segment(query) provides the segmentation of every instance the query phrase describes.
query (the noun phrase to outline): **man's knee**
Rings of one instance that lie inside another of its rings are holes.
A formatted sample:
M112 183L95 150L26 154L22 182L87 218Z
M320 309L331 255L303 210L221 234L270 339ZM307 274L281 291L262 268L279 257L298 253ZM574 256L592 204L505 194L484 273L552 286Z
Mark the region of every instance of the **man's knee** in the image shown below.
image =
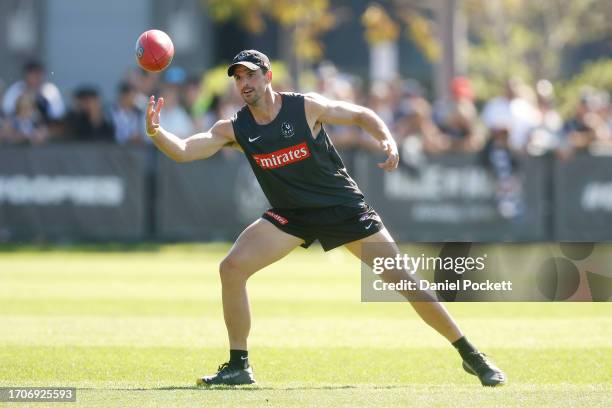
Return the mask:
M221 261L219 267L219 271L221 278L223 282L247 280L250 275L248 272L248 266L241 260L235 256L229 255Z

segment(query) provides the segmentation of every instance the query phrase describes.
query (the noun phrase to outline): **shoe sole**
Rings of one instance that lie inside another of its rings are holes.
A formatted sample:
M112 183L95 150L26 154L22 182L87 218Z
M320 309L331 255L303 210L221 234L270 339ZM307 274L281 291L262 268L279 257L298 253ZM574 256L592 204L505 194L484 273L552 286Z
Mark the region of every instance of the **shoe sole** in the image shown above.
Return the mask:
M462 361L462 366L463 368L468 374L473 375L479 378L477 374L468 366L463 362ZM491 387L497 387L506 385L506 380L493 384L483 384L481 380L481 384L482 386Z
M251 385L255 385L257 381L253 381L249 383L235 384L212 384L205 382L202 378L198 378L196 381L196 385L199 386L210 386L219 385L232 386Z

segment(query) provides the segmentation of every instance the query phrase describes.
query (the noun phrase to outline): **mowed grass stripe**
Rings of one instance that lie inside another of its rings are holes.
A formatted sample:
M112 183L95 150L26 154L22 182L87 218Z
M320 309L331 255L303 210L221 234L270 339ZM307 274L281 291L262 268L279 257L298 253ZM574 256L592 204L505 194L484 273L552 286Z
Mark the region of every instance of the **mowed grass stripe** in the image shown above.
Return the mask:
M56 316L41 318L29 316L0 316L0 326L6 328L0 335L0 345L73 345L77 346L102 345L149 347L157 345L194 347L209 346L223 346L226 342L225 327L220 312L218 318L174 317L114 317ZM307 318L260 318L253 322L249 344L282 347L318 346L323 347L339 345L350 347L368 346L374 348L415 346L449 347L447 342L417 318L398 319L381 317L377 318L358 317L342 319L319 316ZM599 318L575 320L561 319L501 319L497 320L469 318L462 320L462 327L480 347L504 348L525 347L536 349L555 347L568 347L583 348L609 346L612 335L612 326L607 318ZM510 339L503 333L512 334ZM582 337L575 333L586 333Z
M47 260L43 262L34 255L26 254L32 261L22 261L18 268L0 257L0 279L4 284L0 286L0 299L111 299L203 300L220 298L220 285L216 262L209 262L199 266L196 260L185 262L185 258L174 255L167 262L167 266L160 265L156 259L138 258L133 267L115 256L110 260L104 259L94 262L82 256L77 261ZM340 299L359 301L359 263L342 263L327 270L304 263L295 264L287 259L256 274L249 284L254 296L260 293L267 299L307 299L336 300ZM126 254L126 259L134 261L134 255ZM320 261L322 257L314 257Z
M7 276L15 276L25 279L49 274L50 266L57 265L58 267L51 276L55 278L80 278L102 273L112 278L117 277L154 278L171 274L177 277L191 278L206 275L217 275L219 264L229 251L230 245L217 246L205 247L199 252L183 252L179 250L159 253L126 252L88 253L37 252L15 253L0 252L0 271ZM322 271L333 272L339 265L343 270L348 264L353 272L359 272L360 262L343 248L327 253L314 249L306 251L300 248L266 269L282 271L286 274L307 278L314 272L316 274ZM329 277L333 279L335 274L331 273ZM147 268L141 267L147 264Z
M0 316L59 316L146 316L174 317L179 316L192 317L196 316L218 318L221 312L220 291L207 299L201 299L111 298L97 297L93 295L89 298L23 298L5 297L0 299ZM315 316L350 318L368 317L407 318L416 318L409 305L398 303L363 303L356 299L319 299L314 292L311 298L303 299L279 299L269 299L265 293L257 293L257 297L251 294L251 304L256 318L280 317L309 318ZM578 318L610 318L612 307L609 303L577 303L446 303L446 307L458 318L463 319L472 317L502 319L511 318L561 318L565 319ZM274 290L270 287L261 290Z
M75 250L0 252L0 385L73 385L89 389L79 389L79 407L208 406L414 406L611 406L612 384L612 303L522 303L446 304L473 341L493 357L507 372L511 382L505 389L482 389L475 378L462 373L458 356L443 339L422 323L407 304L359 303L359 262L344 251L323 252L298 250L280 262L257 274L249 283L254 318L250 350L259 385L245 390L197 390L191 387L196 376L213 372L217 365L227 359L226 338L222 317L217 266L230 246L216 245L161 246L126 252L79 252Z
M159 282L143 281L138 285L122 282L108 281L104 283L92 284L88 286L79 283L69 282L60 283L54 282L45 287L38 284L14 284L0 288L0 299L87 299L94 298L110 300L132 298L130 299L175 300L209 300L220 299L220 284L216 282L209 285L197 282L183 282L169 281L165 283ZM251 285L250 292L253 297L263 293L266 299L277 300L304 300L308 299L335 300L341 299L358 302L360 298L360 290L358 285L332 287L334 286L322 286L317 282L301 284L301 291L296 288L295 283L275 284L271 287Z
M127 408L132 407L141 408L144 401L147 407L192 406L196 407L207 406L274 407L286 408L291 407L345 407L349 408L368 407L471 407L492 407L523 408L531 404L539 408L588 407L606 407L612 404L609 391L598 386L589 386L581 387L562 385L558 386L547 386L543 389L531 386L518 386L499 389L484 389L471 386L453 386L453 392L449 392L447 385L431 386L419 385L347 387L343 386L315 387L297 385L293 388L283 389L258 388L242 390L219 390L181 389L105 391L101 390L88 390L80 391L80 398L84 407L107 407L110 403Z
M220 300L220 286L217 272L210 272L225 253L225 246L213 245L214 252L205 256L191 253L161 252L168 266L159 266L159 259L149 254L131 253L88 254L68 253L66 260L58 253L37 253L18 253L19 257L0 252L0 314L22 314L35 313L48 314L69 313L116 313L124 310L126 314L155 313L155 308L164 315L164 310L193 314L206 313ZM276 264L256 274L249 282L250 295L256 308L260 301L263 309L282 314L283 305L293 312L324 309L326 314L351 314L354 307L358 314L382 313L400 317L404 310L396 305L360 304L358 262L342 251L333 251L327 254L313 251L310 257L293 254ZM530 316L553 317L610 316L612 311L610 304L582 303L563 304L530 303L498 304L485 306L449 304L448 308L457 316L524 317ZM207 260L210 267L195 266L199 262L190 260L191 256ZM18 271L12 268L10 259L17 259L22 266ZM340 253L335 259L329 254ZM70 312L71 303L77 307ZM132 262L137 267L126 267ZM78 264L71 269L71 262Z
M61 384L68 386L100 388L113 387L191 386L199 375L215 370L218 363L227 357L226 348L128 347L43 347L9 346L0 348L0 359L5 363L0 366L0 384L38 385ZM314 386L374 384L435 385L439 384L468 385L478 384L476 378L463 374L459 358L453 350L417 347L381 349L377 348L303 347L299 349L278 347L252 347L250 354L260 385L282 388L298 384ZM489 352L495 356L497 362L505 367L513 385L548 384L599 385L606 388L612 386L612 376L608 366L612 353L610 349L593 347L587 354L581 349L561 348L532 350L523 348L493 349Z

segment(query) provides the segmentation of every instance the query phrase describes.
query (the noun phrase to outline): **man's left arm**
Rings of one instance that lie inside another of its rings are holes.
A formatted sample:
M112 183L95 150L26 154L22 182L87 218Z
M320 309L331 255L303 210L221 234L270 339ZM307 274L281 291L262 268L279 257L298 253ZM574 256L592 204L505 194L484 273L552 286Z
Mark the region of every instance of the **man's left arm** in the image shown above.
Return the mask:
M386 171L391 171L398 167L399 157L397 145L384 121L373 111L369 108L343 101L331 100L315 93L309 93L305 95L305 106L306 116L311 129L315 128L317 122L324 124L358 126L379 141L381 148L387 155L387 160L383 163L379 163L378 166Z

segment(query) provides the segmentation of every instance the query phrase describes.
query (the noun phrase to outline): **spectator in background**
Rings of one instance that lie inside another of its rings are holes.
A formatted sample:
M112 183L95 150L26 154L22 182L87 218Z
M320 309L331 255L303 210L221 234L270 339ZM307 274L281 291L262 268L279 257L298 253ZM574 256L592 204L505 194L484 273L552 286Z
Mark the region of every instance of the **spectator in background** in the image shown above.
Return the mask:
M214 94L216 95L213 95L208 107L207 111L205 113L202 118L202 125L205 130L209 129L219 120L223 117L220 112L221 112L221 104L222 96Z
M161 117L161 121L164 128L173 133L179 137L184 138L188 137L193 133L194 127L190 116L181 104L181 98L182 86L186 78L185 71L177 67L172 67L166 71L160 92L160 96L164 98L164 113Z
M508 142L509 148L514 151L522 154L526 153L527 143L529 139L529 135L533 128L538 127L540 115L535 106L535 98L533 98L531 89L516 78L512 78L506 81L504 95L495 98L487 102L483 109L481 116L482 121L487 128L491 131L494 125L501 121L511 124Z
M408 80L404 85L401 99L398 105L399 108L395 115L394 134L401 148L404 164L416 166L423 159L422 153L436 154L445 152L449 149L450 144L446 138L442 135L432 119L431 106L427 100L423 97L423 90L420 84L414 80Z
M394 121L396 117L396 109L398 101L394 99L394 94L392 91L391 86L388 82L381 80L377 80L372 83L370 89L368 106L380 116L387 126L392 127Z
M137 95L135 87L128 82L124 81L119 84L118 91L118 99L111 109L111 116L114 128L114 139L119 144L131 144L140 145L144 143L150 143L149 137L145 137L143 125L144 121L143 111L136 104L136 97Z
M354 84L349 76L340 74L333 63L326 61L320 64L316 71L317 77L316 91L330 99L338 100L339 99L354 103L357 103L357 99L356 90ZM378 144L371 142L371 137L362 133L357 127L337 126L327 125L329 137L339 150L348 150L362 148L366 150L378 150ZM347 166L352 165L349 162Z
M36 106L36 97L34 93L27 92L22 94L16 99L15 109L12 114L8 117L8 140L13 143L20 144L42 144L48 140L49 132Z
M219 120L225 117L231 117L241 107L240 103L243 103L233 83L229 83L226 89L226 92L220 95L214 95L210 103L206 112L203 116L203 121L204 129L208 130ZM222 149L220 153L226 158L235 157L239 156L240 152L234 149Z
M563 143L559 153L561 158L566 159L570 157L574 152L588 149L591 144L597 141L604 141L609 138L610 131L605 120L602 118L601 113L605 109L606 101L602 94L591 88L582 89L579 103L572 117L565 123L563 128L564 136Z
M46 123L56 123L61 120L65 113L65 106L59 89L52 83L45 80L46 73L44 67L40 62L34 61L29 61L23 68L23 78L13 84L7 89L2 101L2 109L6 117L14 115L17 108L17 102L20 96L27 93L31 95L34 99L34 107L38 112L40 119Z
M200 79L195 77L188 77L183 85L182 100L182 105L191 117L194 132L202 132L211 128L209 127L205 127L205 115L201 114L198 114L196 107L198 101L201 95L201 90Z
M554 108L554 88L550 81L546 80L539 80L536 85L537 108L539 115L538 125L530 132L527 148L528 154L536 156L555 150L560 146L561 134L563 123L561 116Z
M74 106L66 118L66 130L69 134L71 140L87 142L109 142L113 141L114 129L113 123L104 110L101 98L96 88L87 86L82 86L75 91L73 101Z
M478 115L477 110L474 104L474 95L469 79L464 77L457 77L452 80L450 87L451 95L451 99L438 101L434 106L433 116L434 122L448 141L451 150L463 152L474 152L478 151L483 147L484 139L482 134L477 127L478 119Z
M335 98L342 97L354 103L359 102L356 93L355 78L347 75L339 73L335 65L329 61L324 61L316 68L316 92L328 98Z
M496 198L498 214L505 219L517 219L525 212L525 205L522 188L522 184L517 174L517 162L514 156L516 153L510 148L510 137L512 126L508 118L503 115L489 118L490 136L486 145L482 153L485 166L490 169L496 182Z
M8 120L6 120L1 114L0 117L0 146L7 143L11 143L12 135L12 129Z
M602 117L605 122L606 122L608 128L612 133L612 105L610 102L610 94L609 92L605 92L606 96L606 105L602 112Z
M601 116L600 113L605 106L605 101L601 94L591 88L585 88L581 90L580 101L573 116L566 122L563 128L565 135L566 146L573 151L587 149L594 141L606 139L609 135L609 130L606 123Z
M596 112L602 122L601 131L598 136L594 142L595 145L603 144L607 144L609 145L612 141L612 129L611 124L612 117L610 117L610 95L607 91L603 90L598 90L597 95L598 102L598 106Z
M161 75L158 73L154 73L143 70L139 68L133 68L128 71L126 76L125 81L132 85L136 91L135 101L135 105L144 110L148 102L150 95L157 95L159 92L159 84Z
M231 117L234 113L240 109L244 102L236 89L235 85L232 83L228 83L226 88L226 92L222 96L220 102L218 111L221 118L226 117Z
M0 145L9 142L9 127L8 122L4 116L3 110L0 108ZM4 88L4 82L0 77L0 102L3 98Z

